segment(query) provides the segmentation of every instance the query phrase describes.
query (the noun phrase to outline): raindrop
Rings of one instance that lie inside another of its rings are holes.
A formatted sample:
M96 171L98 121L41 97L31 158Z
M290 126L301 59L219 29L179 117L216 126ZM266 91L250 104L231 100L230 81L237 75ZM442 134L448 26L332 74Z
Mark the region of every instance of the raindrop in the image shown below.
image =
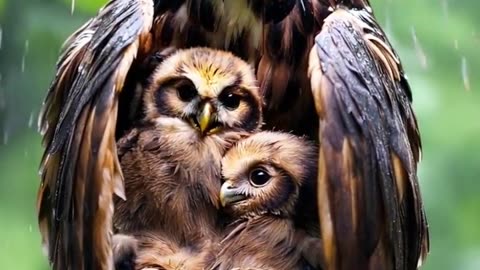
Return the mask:
M71 5L71 14L73 15L75 8L75 0L72 0Z
M4 93L2 87L1 89L2 79L2 74L0 74L0 111L3 111L4 108L5 110L6 104Z
M29 40L26 40L25 43L24 49L24 53L22 57L22 64L21 68L22 74L25 70L25 62L26 58L29 48Z
M29 232L31 233L33 230L33 228L31 224L29 226Z
M326 62L322 62L320 63L321 67L321 69L323 72L327 72L326 71L329 66Z
M419 58L421 67L424 69L428 68L427 57L423 49L418 40L414 26L413 28L412 26L411 31L413 40L416 53L418 58Z
M467 60L465 56L462 57L461 67L462 77L465 90L470 91L470 82L468 72Z
M391 10L387 8L385 11L385 32L388 38L389 37L391 40L393 37L393 33L391 19L391 18L389 10Z
M34 118L34 114L33 110L30 114L28 123L28 127L31 128L33 126Z
M446 0L442 0L442 8L443 14L445 18L445 20L448 20L448 8L449 10L448 1Z
M0 27L0 51L2 48L2 41L3 31L1 25Z
M480 37L478 36L476 31L474 29L472 32L472 37L474 41L475 42L480 44Z
M9 132L7 128L4 130L3 139L3 144L6 145L8 144L9 138Z
M455 39L454 42L454 46L455 50L458 50L459 46L458 41L458 39Z
M85 74L85 70L82 64L81 63L78 67L78 69L77 69L80 74L84 75Z

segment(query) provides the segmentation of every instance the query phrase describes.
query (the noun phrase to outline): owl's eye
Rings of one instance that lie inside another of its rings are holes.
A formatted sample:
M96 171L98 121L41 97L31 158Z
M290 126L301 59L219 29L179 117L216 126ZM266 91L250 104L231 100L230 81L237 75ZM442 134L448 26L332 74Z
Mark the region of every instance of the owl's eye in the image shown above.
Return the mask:
M220 95L219 100L227 109L234 110L239 107L240 102L242 97L240 95L233 93L230 92L223 95Z
M271 178L271 177L264 169L258 168L251 171L250 176L250 182L251 182L253 186L260 187L265 185Z
M183 84L179 86L178 85L177 90L178 96L182 101L187 102L188 102L194 99L197 95L197 91L193 85L189 84Z

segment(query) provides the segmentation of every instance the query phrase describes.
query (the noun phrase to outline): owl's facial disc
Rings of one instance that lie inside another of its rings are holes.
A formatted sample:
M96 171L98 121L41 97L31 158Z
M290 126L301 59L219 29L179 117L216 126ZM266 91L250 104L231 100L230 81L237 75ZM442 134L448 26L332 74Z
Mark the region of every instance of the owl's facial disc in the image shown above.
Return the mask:
M150 84L146 92L144 99L146 115L146 120L151 120L161 117L167 117L180 119L193 128L200 136L205 137L212 135L221 135L227 132L252 132L258 129L262 124L262 105L263 101L258 87L253 68L245 62L230 53L209 49L193 48L178 51L164 60L157 68L149 80Z

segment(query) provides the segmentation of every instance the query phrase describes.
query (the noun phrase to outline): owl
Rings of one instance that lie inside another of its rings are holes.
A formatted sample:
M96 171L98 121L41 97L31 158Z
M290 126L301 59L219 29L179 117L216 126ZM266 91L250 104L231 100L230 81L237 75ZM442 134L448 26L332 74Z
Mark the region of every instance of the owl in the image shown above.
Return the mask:
M262 102L252 68L245 62L229 53L206 48L194 48L185 50L180 50L165 58L154 71L148 81L143 99L144 117L142 124L128 132L118 141L118 154L125 181L125 200L119 197L115 199L115 210L113 218L113 225L116 233L134 236L139 242L134 241L130 238L114 237L114 245L118 246L117 250L136 250L136 247L124 248L121 244L134 245L138 244L147 245L156 237L164 242L164 255L172 255L183 248L191 250L202 249L211 241L216 240L219 224L218 211L220 206L221 160L226 150L239 139L259 129L262 122Z
M221 188L220 199L225 211L230 218L230 222L220 243L220 250L217 255L213 269L225 270L230 269L294 269L303 270L309 265L318 269L322 266L320 261L312 259L318 257L321 239L310 236L296 226L295 218L303 186L315 181L317 169L317 148L314 143L302 138L286 133L263 131L242 140L227 152L222 161L222 174L224 182ZM311 249L312 245L318 249ZM315 253L312 257L310 252ZM316 245L311 244L316 241Z
M412 103L412 93L400 59L378 22L368 0L110 0L93 18L88 21L65 42L53 81L46 97L39 120L45 151L41 163L42 182L38 194L39 229L53 269L95 269L110 270L112 264L111 235L114 194L124 198L124 182L116 142L126 131L142 127L137 96L143 96L142 87L138 86L145 76L145 61L155 53L201 46L229 51L253 66L264 103L263 114L264 128L305 136L319 144L316 200L298 199L305 207L296 214L308 220L319 218L318 226L321 236L326 269L414 269L424 261L429 249L428 227L417 177L417 168L421 151L421 139ZM308 209L317 208L315 214Z

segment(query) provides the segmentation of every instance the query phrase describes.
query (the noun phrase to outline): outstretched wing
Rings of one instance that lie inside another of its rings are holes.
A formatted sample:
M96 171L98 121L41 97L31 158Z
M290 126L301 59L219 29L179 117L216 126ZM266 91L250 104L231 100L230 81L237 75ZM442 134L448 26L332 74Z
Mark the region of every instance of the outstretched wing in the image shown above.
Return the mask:
M122 174L117 157L115 134L119 96L132 63L136 57L147 49L150 29L153 22L154 4L152 0L112 0L91 20L69 38L64 46L63 54L58 62L56 76L47 95L39 121L44 145L46 149L41 164L42 183L39 189L37 205L43 244L47 248L50 261L54 269L112 269L113 264L110 245L112 228L111 224L113 209L113 194L124 197Z
M349 9L338 7L326 19L311 51L309 59L309 75L320 126L319 135L320 142L318 188L320 223L327 269L416 269L419 262L429 250L428 230L417 180L417 163L419 159L421 143L416 121L411 105L411 93L399 60L370 11L366 9Z

